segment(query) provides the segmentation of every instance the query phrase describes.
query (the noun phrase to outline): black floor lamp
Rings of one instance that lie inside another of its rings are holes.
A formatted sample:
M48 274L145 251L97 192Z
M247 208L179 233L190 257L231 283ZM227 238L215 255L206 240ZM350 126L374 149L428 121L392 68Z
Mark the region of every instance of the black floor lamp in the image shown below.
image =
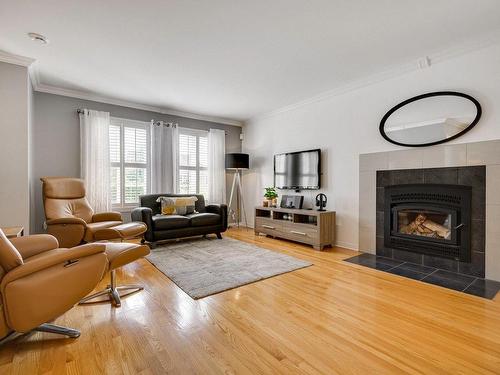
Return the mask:
M229 212L234 221L236 215L237 224L238 228L240 224L240 205L241 205L245 222L246 227L248 227L247 218L244 203L242 186L241 179L241 171L249 169L249 155L244 153L229 153L225 155L225 168L228 170L235 171L232 184L229 202ZM235 187L237 191L237 202L236 213L232 208L232 203Z

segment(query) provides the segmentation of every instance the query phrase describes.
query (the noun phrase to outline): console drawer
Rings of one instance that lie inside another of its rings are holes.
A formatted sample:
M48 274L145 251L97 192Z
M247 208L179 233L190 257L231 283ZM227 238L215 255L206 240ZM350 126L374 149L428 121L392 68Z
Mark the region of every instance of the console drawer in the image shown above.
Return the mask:
M295 240L301 242L305 242L310 244L319 242L319 232L317 228L308 226L307 225L293 224L284 224L282 230L283 234L285 234L287 239Z
M254 226L255 234L266 234L277 238L281 238L305 244L312 245L314 249L321 250L326 246L333 246L335 239L335 211L319 211L303 209L292 209L277 207L266 207L260 206L255 208Z
M255 230L260 232L269 234L274 235L279 233L277 232L281 232L283 228L282 223L277 222L274 220L268 218L256 217L255 220Z

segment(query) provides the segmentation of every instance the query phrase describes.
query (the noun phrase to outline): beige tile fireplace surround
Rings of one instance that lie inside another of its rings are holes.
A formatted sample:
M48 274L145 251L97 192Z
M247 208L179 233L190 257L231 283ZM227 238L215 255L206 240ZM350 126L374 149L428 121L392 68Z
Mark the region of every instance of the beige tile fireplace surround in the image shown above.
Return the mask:
M486 165L486 201L485 278L500 281L500 219L500 140L474 143L446 145L366 154L361 154L359 158L359 251L375 254L376 250L376 171L381 170L389 170L469 166Z

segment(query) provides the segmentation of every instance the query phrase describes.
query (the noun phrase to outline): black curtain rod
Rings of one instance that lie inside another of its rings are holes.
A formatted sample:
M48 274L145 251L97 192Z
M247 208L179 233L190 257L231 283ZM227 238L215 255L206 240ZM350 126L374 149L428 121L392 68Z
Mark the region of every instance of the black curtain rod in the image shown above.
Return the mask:
M77 111L78 114L84 113L84 109L82 109L78 108ZM178 125L176 122L175 124L171 122L170 123L166 122L164 123L167 124L174 126L173 125L179 126ZM226 131L224 131L226 136L228 136L228 132ZM155 121L153 120L155 124L160 121Z

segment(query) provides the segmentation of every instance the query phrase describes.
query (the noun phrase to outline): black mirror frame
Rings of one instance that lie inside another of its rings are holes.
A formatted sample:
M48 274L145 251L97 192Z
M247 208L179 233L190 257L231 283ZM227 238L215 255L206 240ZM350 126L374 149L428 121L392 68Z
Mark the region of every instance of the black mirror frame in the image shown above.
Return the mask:
M473 97L464 93L449 91L439 91L419 95L406 100L398 104L392 108L385 114L380 123L379 130L383 138L389 142L400 146L411 147L425 147L445 143L463 135L472 129L478 122L482 114L482 109L480 103ZM471 101L476 107L477 112L474 120L469 125L469 126L460 132L448 138L433 142L420 144L406 144L390 139L385 132L385 124L387 120L395 111L408 104L425 98L434 97L436 96L455 96L465 98Z

